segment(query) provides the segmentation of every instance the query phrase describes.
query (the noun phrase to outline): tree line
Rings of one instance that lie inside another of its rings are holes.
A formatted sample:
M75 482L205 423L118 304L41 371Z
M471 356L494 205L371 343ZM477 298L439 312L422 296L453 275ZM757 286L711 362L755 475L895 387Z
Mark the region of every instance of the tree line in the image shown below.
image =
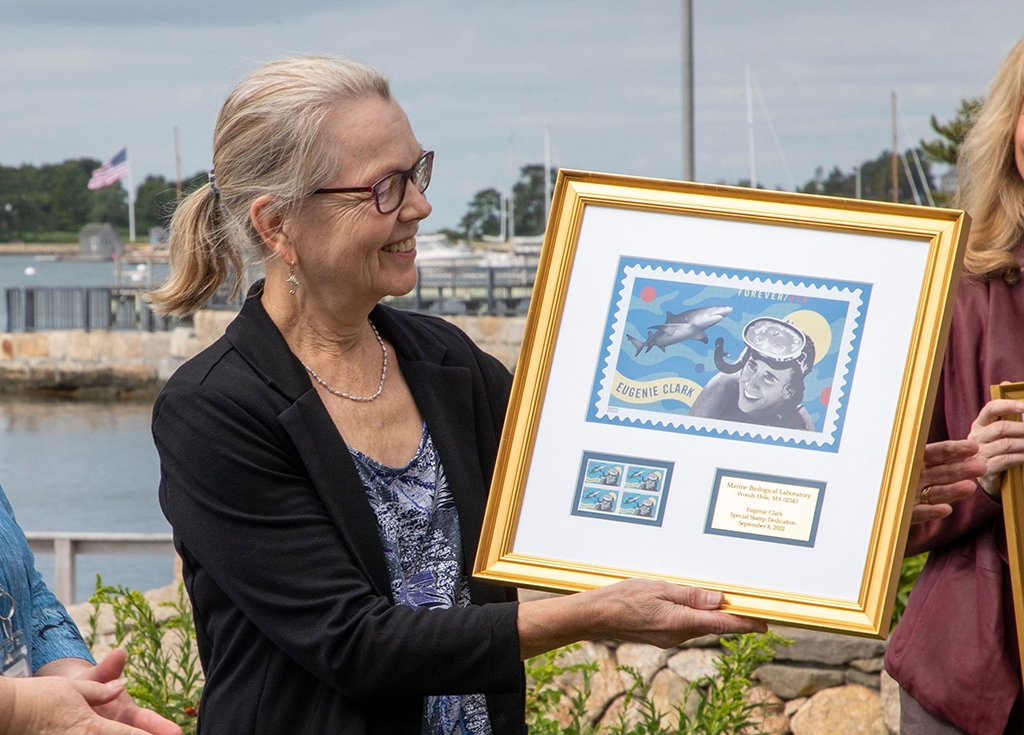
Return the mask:
M962 100L953 120L943 123L932 115L930 124L937 137L929 141L922 140L917 147L903 151L901 155L908 164L897 161L897 200L902 203L915 203L914 186L922 203L926 203L925 184L939 207L948 203L951 195L947 192L938 191L931 167L936 163L955 165L959 146L972 126L983 98ZM828 173L820 166L813 177L797 188L797 192L853 198L857 195L857 171L859 167L861 199L892 202L892 151L884 150L877 157L864 161L858 166L846 171L835 165ZM544 168L539 164L530 164L520 168L520 177L512 188L514 231L516 235L530 236L543 233L545 225ZM457 229L445 231L451 239L479 240L486 236L507 235L508 229L502 232L501 225L509 210L507 199L495 188L486 188L477 192L470 201ZM740 180L737 185L750 186L749 180ZM555 177L552 171L552 185Z
M121 182L92 192L86 187L93 171L103 164L91 157L40 166L24 165L18 167L0 166L0 242L21 241L45 241L57 233L75 233L90 222L105 222L122 229L129 227L128 193ZM176 183L161 176L148 176L136 189L136 231L144 236L151 227L166 227L176 204ZM184 195L206 182L205 170L182 182Z
M14 240L41 241L54 233L75 233L89 222L106 222L122 229L128 226L128 191L119 183L93 192L86 188L92 172L102 164L91 157L54 164L14 167L0 166L0 243ZM512 205L496 187L481 189L471 199L457 229L443 231L452 239L476 240L507 235L510 228L505 224L511 212L515 235L532 236L544 233L546 209L543 164L528 164L520 168L519 177L512 188ZM919 172L915 163L897 167L897 189L899 202L914 203L911 178L920 192L925 180L931 191L937 190L931 171L933 163L955 164L958 148L971 126L983 100L976 98L962 101L952 120L942 123L933 115L930 124L937 137L903 153L913 162L912 153L916 152L922 165ZM175 182L151 174L136 188L136 231L144 236L151 227L167 227L177 199ZM885 151L860 165L861 195L865 200L892 201L891 151ZM829 171L819 167L812 178L796 189L801 192L854 198L856 191L857 169L845 171L836 166ZM183 197L206 182L207 173L202 171L182 182ZM948 204L948 194L935 192L936 204ZM556 175L551 171L551 190Z

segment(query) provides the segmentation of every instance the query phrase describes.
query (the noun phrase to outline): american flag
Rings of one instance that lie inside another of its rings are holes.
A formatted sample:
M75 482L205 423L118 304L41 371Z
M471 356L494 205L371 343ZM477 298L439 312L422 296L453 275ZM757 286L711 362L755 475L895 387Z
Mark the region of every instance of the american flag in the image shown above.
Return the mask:
M128 175L127 149L124 148L109 161L99 168L94 170L87 185L89 190L97 190L112 185Z

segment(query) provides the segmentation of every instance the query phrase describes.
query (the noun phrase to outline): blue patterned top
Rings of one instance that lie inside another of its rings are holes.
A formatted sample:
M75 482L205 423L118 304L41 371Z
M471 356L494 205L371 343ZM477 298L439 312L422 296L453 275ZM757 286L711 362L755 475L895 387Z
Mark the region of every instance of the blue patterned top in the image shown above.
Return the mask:
M63 658L79 658L94 662L76 626L64 607L46 586L34 564L34 558L23 531L17 523L9 500L0 487L0 586L14 599L13 629L24 631L29 660L33 673L49 662ZM4 600L0 605L0 613L8 613L8 603ZM7 639L0 627L0 640Z
M407 466L399 468L385 466L349 446L375 514L396 604L412 607L440 608L465 607L470 604L468 581L462 569L462 553L458 513L436 450L424 424L420 447ZM490 735L491 731L484 694L425 696L422 735Z

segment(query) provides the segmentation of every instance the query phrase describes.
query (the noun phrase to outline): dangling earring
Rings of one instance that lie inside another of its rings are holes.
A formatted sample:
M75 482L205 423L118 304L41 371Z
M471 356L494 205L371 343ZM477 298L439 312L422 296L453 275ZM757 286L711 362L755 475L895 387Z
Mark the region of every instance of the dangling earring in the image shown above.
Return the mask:
M291 264L287 281L290 285L290 293L293 297L298 290L299 284L298 280L295 275L295 270L293 264Z

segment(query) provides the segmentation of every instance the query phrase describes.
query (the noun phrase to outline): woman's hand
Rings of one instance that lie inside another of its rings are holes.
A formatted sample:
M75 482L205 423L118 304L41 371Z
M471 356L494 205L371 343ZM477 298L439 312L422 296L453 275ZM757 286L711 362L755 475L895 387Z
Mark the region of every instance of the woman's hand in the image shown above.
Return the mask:
M721 593L652 580L631 579L601 588L563 597L520 603L518 620L521 654L523 659L581 640L607 637L668 648L702 635L767 631L767 625L762 621L719 612L723 598Z
M95 712L101 717L131 726L130 730L111 730L112 733L117 732L147 733L151 735L182 735L182 730L178 725L152 711L137 706L122 685L119 693L109 700L93 705ZM126 660L125 652L120 649L114 649L96 665L84 660L72 658L55 660L40 668L36 675L49 676L61 676L77 682L90 682L108 685L119 680L122 674ZM96 733L107 733L103 729Z
M919 478L912 517L912 524L940 519L952 513L951 503L969 496L976 490L975 478L980 478L987 470L987 463L977 457L979 445L969 440L933 442L925 447L924 465Z
M1000 495L1001 475L1007 469L1024 463L1024 423L1017 421L1002 420L1002 417L1012 414L1024 414L1024 402L1007 399L999 399L991 401L984 406L973 423L968 438L979 445L978 457L985 461L987 466L986 473L977 480L987 494L997 499Z
M145 731L103 718L93 708L104 706L124 694L124 683L120 681L105 684L91 681L78 681L56 676L45 676L19 679L0 677L0 735L146 735Z

